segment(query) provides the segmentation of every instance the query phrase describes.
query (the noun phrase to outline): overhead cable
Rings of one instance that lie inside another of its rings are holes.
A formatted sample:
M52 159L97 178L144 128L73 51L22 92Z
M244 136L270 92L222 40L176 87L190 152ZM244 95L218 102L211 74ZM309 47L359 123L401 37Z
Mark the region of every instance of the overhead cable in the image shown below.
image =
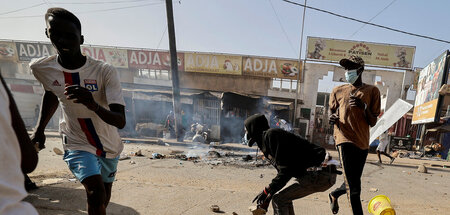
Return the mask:
M386 7L385 7L374 16L370 19L367 21L370 22L378 16L392 5L396 0L391 1ZM367 24L363 24L362 26L351 35L350 34L350 38L352 37L363 28L365 28L363 27Z
M308 8L314 10L333 15L342 18L362 23L368 25L370 25L381 28L397 32L414 36L428 39L441 42L450 44L450 41L440 39L431 37L429 36L408 32L377 24L372 23L354 18L342 15L336 13L321 9L309 6L306 6L302 4L288 0L280 0L291 4L292 4Z
M119 10L133 8L142 7L151 5L155 5L164 4L164 2L153 2L151 3L143 4L139 5L122 7L112 8L107 9L103 9L87 11L76 12L74 13L81 14L85 14L97 12L101 12ZM26 15L24 16L18 16L4 17L0 17L0 19L7 19L26 18L41 17L44 15Z
M268 0L276 17L279 24L287 40L290 45L291 48L294 53L296 53L296 51L290 39L283 26L275 9L272 3L272 0Z
M23 8L18 9L11 11L0 13L0 15L4 15L17 12L25 10L36 7L46 4L44 1L43 3L41 3L30 6Z

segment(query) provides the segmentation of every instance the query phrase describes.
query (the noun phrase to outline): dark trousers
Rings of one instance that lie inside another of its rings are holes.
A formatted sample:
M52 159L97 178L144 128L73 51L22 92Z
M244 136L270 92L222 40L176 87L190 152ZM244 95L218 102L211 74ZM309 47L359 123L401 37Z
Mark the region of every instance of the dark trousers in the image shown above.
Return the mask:
M335 183L336 179L336 173L334 173L323 171L319 171L315 172L308 172L300 178L295 179L295 182L281 190L274 195L272 200L272 204L274 212L274 215L295 215L294 210L293 204L293 200L299 199L314 193L319 192L323 192L327 190L332 187Z
M354 215L363 215L363 212L360 198L361 190L361 177L368 153L368 150L363 150L359 148L352 143L343 143L337 146L340 156L341 164L344 171L344 183L338 188L330 193L336 198L346 193L348 198L349 198L352 209Z

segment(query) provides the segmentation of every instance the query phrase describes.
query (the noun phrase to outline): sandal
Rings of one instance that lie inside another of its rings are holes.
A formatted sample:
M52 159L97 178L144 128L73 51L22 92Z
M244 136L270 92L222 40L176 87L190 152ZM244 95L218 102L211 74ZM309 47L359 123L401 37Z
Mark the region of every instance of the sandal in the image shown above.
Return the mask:
M333 214L337 214L339 210L339 206L338 203L337 198L333 197L331 194L332 193L329 193L330 207ZM334 201L333 199L334 198Z

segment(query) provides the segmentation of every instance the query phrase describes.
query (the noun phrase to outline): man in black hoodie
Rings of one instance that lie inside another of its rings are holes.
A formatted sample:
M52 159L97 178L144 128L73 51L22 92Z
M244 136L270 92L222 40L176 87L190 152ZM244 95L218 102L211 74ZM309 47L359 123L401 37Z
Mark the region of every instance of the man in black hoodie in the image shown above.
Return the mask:
M265 116L261 114L256 114L245 119L245 126L246 132L245 139L250 147L256 142L264 155L277 170L278 174L272 181L260 194L256 196L253 202L257 200L258 207L267 210L269 204L272 199L274 214L294 214L292 201L306 196L316 192L324 192L335 184L337 171L335 165L329 165L330 155L321 147L313 144L301 137L292 133L276 128L270 129L268 122ZM282 189L292 177L297 178L294 184Z

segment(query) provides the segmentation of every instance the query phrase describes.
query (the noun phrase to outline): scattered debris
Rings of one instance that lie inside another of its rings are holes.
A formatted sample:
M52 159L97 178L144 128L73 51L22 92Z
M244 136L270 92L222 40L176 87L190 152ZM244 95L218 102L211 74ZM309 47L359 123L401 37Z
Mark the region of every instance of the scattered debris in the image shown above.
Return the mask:
M62 182L65 180L62 178L49 178L51 179L46 179L42 181L42 184L45 185L57 184Z
M207 156L210 158L220 158L221 157L220 153L216 152L218 151L211 150L213 151L208 151Z
M217 205L212 205L211 207L210 205L210 210L213 212L220 212L220 207Z
M235 212L232 212L232 215L239 215Z
M55 154L59 155L63 155L65 153L59 149L60 148L54 147L53 150Z
M251 206L249 207L250 213L251 211L253 215L265 215L267 211L263 209L256 206Z
M170 154L181 154L185 152L181 150L171 150Z
M135 152L130 152L130 155L133 156L143 156L142 152L139 148L139 150Z
M262 174L261 173L260 178L263 178L265 176Z
M170 146L170 144L166 143L165 142L165 146Z
M368 191L373 192L377 192L379 190L376 188L370 188L370 190Z
M123 160L130 159L130 158L126 153L122 153L121 155L120 153L119 160Z
M165 158L165 155L164 154L156 153L152 153L152 158L155 159L160 159Z
M253 159L251 155L247 155L241 158L245 161L249 161Z
M71 182L76 182L78 180L75 178L74 178L67 179Z
M417 171L421 173L427 173L427 167L426 169L425 165L421 164L423 165L419 165L418 168L418 170Z
M222 164L223 162L219 160L220 161L216 160L214 161L206 161L207 164L216 165Z
M136 162L132 160L131 159L130 164L136 164Z

